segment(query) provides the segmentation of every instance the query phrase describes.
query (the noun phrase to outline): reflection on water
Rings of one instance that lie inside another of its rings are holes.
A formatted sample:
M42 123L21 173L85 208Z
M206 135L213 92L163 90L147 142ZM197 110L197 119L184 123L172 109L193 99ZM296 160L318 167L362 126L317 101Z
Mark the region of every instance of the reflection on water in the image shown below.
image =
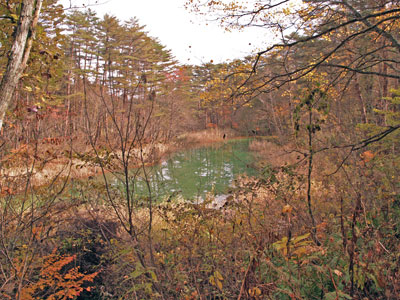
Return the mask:
M248 151L249 139L242 139L213 145L213 146L189 150L177 153L167 160L158 165L153 167L148 170L153 197L154 196L159 199L166 196L176 193L181 194L186 199L191 199L204 196L208 192L212 191L216 194L223 194L237 175L245 173L249 175L253 175L257 172L251 167L253 162L253 155ZM137 193L143 195L147 195L147 188L144 180L137 180L135 186Z

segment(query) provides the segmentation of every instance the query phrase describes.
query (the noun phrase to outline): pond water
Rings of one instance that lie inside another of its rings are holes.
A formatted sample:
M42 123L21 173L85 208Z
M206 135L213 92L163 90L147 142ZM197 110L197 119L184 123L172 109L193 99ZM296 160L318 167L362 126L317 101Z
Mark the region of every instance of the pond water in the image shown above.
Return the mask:
M211 192L216 195L220 195L225 193L236 176L240 174L255 175L257 172L253 166L254 162L254 158L252 154L249 150L250 139L241 139L237 140L233 140L222 143L217 143L210 146L182 151L174 154L168 159L153 167L148 170L153 197L160 199L173 195L181 195L186 199L191 199L204 198L205 194ZM135 189L138 194L147 195L147 189L145 181L138 179L136 183Z

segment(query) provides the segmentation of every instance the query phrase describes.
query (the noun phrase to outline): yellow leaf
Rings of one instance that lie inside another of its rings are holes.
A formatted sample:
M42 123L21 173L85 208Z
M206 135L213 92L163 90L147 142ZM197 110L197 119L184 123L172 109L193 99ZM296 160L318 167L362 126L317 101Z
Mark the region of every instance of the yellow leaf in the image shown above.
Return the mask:
M310 233L308 233L304 234L304 235L293 238L292 241L293 244L297 244L301 241L308 238L310 235Z
M338 276L340 277L344 274L342 272L336 269L335 268L334 273Z
M285 205L282 210L282 213L291 213L293 208L289 205Z
M214 277L217 278L217 279L223 281L221 280L225 280L224 279L220 272L218 270L214 272Z
M223 288L222 283L221 281L217 279L216 282L216 286L217 284L218 289L222 291L222 286Z
M260 296L261 294L261 290L257 287L254 288L255 295Z

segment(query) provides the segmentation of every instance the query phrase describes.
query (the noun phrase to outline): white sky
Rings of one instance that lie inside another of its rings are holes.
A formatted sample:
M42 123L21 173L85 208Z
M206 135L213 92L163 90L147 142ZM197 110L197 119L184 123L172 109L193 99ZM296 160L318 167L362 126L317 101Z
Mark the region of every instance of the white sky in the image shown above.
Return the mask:
M268 36L264 30L259 28L248 29L243 32L227 32L222 28L218 26L216 22L210 22L184 9L185 0L98 0L99 3L106 2L100 5L91 7L101 16L107 13L115 16L121 20L127 20L133 17L137 17L140 25L144 25L150 36L157 38L166 48L170 50L177 60L183 64L199 64L211 61L220 62L227 60L244 57L252 53L257 46L260 47L267 44ZM83 5L94 4L97 0L71 0L74 4ZM65 7L68 7L70 0L61 0Z

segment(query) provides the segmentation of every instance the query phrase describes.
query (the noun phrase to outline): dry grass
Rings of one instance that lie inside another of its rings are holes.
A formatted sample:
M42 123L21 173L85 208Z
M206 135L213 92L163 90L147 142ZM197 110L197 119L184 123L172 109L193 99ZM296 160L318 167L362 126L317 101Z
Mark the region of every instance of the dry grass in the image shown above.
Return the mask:
M299 159L298 154L290 151L288 146L282 146L270 141L257 139L250 142L249 150L255 152L259 159L268 162L271 166L276 167L286 165L295 164Z
M186 133L178 137L177 138L177 143L181 145L200 145L204 144L217 142L221 142L225 139L230 139L236 137L235 132L230 129L224 129L216 128L214 129L209 129L201 131L195 132Z
M25 145L17 149L12 151L0 161L2 167L0 170L0 185L7 186L7 182L14 181L19 178L24 179L29 177L33 186L40 186L48 184L56 178L85 178L102 173L99 166L96 162L96 154L92 151L83 152L81 155L71 154L70 145L45 145L39 144L36 149L33 145ZM141 154L147 164L152 164L158 162L158 160L170 151L171 146L162 144L151 144L144 147L141 152L139 149L133 149L131 154L132 160L132 166L140 164ZM121 157L121 151L114 153L111 164L119 168Z

